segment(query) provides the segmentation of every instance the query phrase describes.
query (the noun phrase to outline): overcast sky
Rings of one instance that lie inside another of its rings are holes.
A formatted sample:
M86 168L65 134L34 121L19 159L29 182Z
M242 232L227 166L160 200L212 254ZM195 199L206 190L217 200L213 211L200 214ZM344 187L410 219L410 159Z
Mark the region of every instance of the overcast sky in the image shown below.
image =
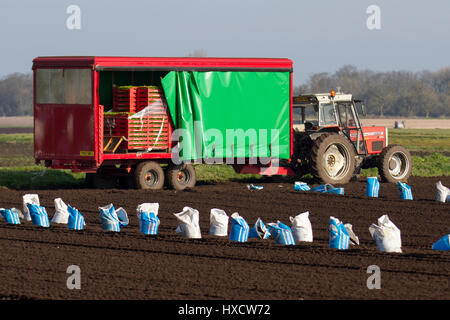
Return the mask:
M344 1L326 0L305 1L283 0L276 1L250 0L169 0L151 1L127 0L117 1L95 0L0 0L0 78L12 72L31 72L32 59L38 56L67 55L184 56L198 49L204 50L208 56L221 57L272 57L289 58L294 61L294 81L296 85L304 82L312 73L325 72L332 73L345 64L353 64L359 68L377 71L405 70L414 71L428 70L433 71L450 65L450 0L413 1L393 0L348 0ZM80 29L69 29L65 23L71 15L65 12L70 5L78 5L81 11ZM380 9L380 29L369 30L367 20L373 15L365 12L370 5L377 5Z

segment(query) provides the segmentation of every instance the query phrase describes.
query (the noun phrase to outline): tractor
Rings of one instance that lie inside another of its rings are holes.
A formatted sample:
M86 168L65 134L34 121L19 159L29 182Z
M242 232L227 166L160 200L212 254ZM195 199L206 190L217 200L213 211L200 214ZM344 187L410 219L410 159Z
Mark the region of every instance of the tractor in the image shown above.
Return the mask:
M411 173L412 165L411 155L404 146L394 144L388 145L388 129L384 127L373 126L363 127L358 116L357 105L365 116L365 108L362 100L353 99L352 95L333 91L329 93L313 94L304 94L293 97L293 108L294 156L290 165L293 171L299 176L309 173L322 182L332 184L344 184L360 174L361 170L376 167L382 181L394 183L407 181Z

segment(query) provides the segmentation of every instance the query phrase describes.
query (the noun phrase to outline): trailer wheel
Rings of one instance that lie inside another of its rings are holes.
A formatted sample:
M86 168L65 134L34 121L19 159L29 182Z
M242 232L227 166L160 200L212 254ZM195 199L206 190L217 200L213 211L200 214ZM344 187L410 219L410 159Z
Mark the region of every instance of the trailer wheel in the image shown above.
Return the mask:
M311 153L312 174L318 179L325 183L334 184L345 184L349 182L352 177L355 170L355 153L353 145L344 137L334 133L325 133L316 139L312 148Z
M380 175L381 181L386 182L394 183L401 182L406 182L409 177L411 173L412 167L412 161L411 156L408 150L404 147L400 145L389 145L381 152L378 163L378 170Z
M162 189L164 185L164 172L160 165L156 162L152 161L145 161L147 162L142 162L137 165L134 171L135 185L138 189L154 189L152 190Z
M196 183L196 172L194 167L190 164L183 165L179 165L175 166L169 165L166 171L166 176L167 182L169 187L178 190L183 190L187 188L193 188Z

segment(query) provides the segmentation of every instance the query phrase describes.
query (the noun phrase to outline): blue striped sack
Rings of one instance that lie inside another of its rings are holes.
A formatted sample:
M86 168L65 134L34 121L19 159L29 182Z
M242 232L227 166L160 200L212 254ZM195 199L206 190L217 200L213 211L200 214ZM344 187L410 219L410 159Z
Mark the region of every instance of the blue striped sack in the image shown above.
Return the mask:
M432 249L435 250L450 251L450 234L444 236L432 245Z
M294 190L299 191L307 191L311 190L311 189L307 183L299 181L297 181L294 186Z
M68 205L67 209L69 214L68 219L68 229L71 230L83 230L85 223L84 217L83 216L79 211L79 210Z
M279 221L276 222L278 223L269 223L268 226L271 236L274 240L275 245L276 244L285 245L295 245L295 241L290 227L286 225Z
M366 196L371 197L378 197L379 192L380 184L377 178L378 177L367 177L366 188Z
M323 184L325 185L320 185L311 189L311 191L336 194L343 195L344 195L344 188L337 188L333 186L330 184Z
M400 198L406 200L413 200L412 191L410 186L405 183L401 182L399 182L397 183L399 190L400 194Z
M158 215L159 203L142 203L137 208L137 215L139 222L140 232L146 235L157 235L158 229L160 222Z
M327 190L327 185L323 184L325 185L320 185L315 187L311 189L311 191L318 192L326 192Z
M160 221L157 215L153 212L142 212L140 215L140 232L146 235L157 235L158 229L160 222Z
M332 187L328 189L325 193L329 193L334 194L344 195L344 188L340 187L341 188Z
M20 224L19 212L18 210L14 208L10 209L6 209L0 208L0 214L5 220L8 224Z
M249 234L249 226L245 219L241 217L238 213L234 213L231 215L232 221L231 230L229 238L232 241L243 242L247 242Z
M28 209L27 204L32 203L30 204L40 205L39 198L40 197L36 194L27 194L23 195L23 219L27 221L31 221L32 220Z
M256 186L252 184L248 184L250 185L247 185L247 189L252 190L262 190L263 188L263 186Z
M31 219L33 225L38 226L44 227L48 227L50 226L49 222L48 215L45 208L42 206L34 204L28 203L27 206Z
M270 237L270 233L268 229L260 218L258 218L253 227L250 229L248 238L254 238L267 239Z
M102 226L102 229L105 231L120 232L121 223L120 222L117 215L113 205L111 203L110 205L103 207L99 207L100 213L100 218Z
M345 227L344 224L337 219L331 216L330 219L330 226L329 228L330 232L329 247L337 249L344 250L348 249L349 245L349 241L350 237L348 232Z

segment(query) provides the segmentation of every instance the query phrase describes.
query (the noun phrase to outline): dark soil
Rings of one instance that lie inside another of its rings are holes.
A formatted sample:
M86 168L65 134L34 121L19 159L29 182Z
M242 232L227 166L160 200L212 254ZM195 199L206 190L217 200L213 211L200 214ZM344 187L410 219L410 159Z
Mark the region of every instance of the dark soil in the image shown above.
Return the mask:
M79 209L85 217L87 225L84 231L68 231L65 225L52 224L48 229L37 228L25 221L15 227L0 221L0 244L1 248L0 273L0 299L228 299L289 300L308 299L449 299L450 253L430 249L433 243L450 232L450 205L436 202L435 182L441 180L444 185L450 186L450 177L432 178L412 178L408 182L412 186L414 201L401 200L396 186L392 184L381 184L379 199L365 197L365 180L358 181L345 185L345 196L294 191L293 184L275 181L261 183L265 188L260 191L249 191L243 183L232 182L224 184L198 186L188 191L177 192L172 190L150 191L112 189L106 190L79 189L24 191L0 190L0 206L22 208L22 195L26 193L38 193L42 205L46 206L50 219L54 213L54 198L60 197L67 203ZM223 208L229 215L238 211L252 226L259 216L266 223L280 221L290 225L289 217L309 210L315 241L288 247L275 245L272 240L251 239L246 243L235 243L223 238L208 236L210 208ZM403 253L380 253L368 231L369 226L386 213L401 231ZM342 252L328 247L330 214L351 225L360 240L360 244ZM111 203L126 208L131 223L119 233L112 234L102 231L97 208ZM185 205L199 210L202 239L188 241L174 232L177 222L173 214L181 211ZM157 236L145 236L139 233L136 206L145 202L159 202L161 223ZM68 290L66 283L69 276L66 272L69 265L78 265L81 271L81 289ZM376 264L381 270L381 289L368 290L366 283L369 275L366 268Z
M429 156L435 153L438 153L443 155L447 157L449 157L450 156L450 152L446 151L433 152L427 151L410 151L410 154L413 156L424 157Z

